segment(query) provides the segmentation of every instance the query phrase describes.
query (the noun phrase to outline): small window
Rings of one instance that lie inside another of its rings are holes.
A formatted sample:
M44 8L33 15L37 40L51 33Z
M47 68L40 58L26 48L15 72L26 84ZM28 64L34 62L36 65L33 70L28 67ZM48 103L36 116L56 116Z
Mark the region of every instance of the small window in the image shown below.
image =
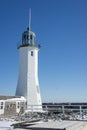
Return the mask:
M1 105L3 105L3 102L1 102Z
M1 106L1 109L3 109L3 106Z
M30 35L30 39L32 40L32 35Z
M20 108L20 103L18 102L17 108Z
M28 40L28 36L27 34L27 38Z
M26 35L24 35L24 40L26 37Z
M31 56L33 56L33 51L31 51Z

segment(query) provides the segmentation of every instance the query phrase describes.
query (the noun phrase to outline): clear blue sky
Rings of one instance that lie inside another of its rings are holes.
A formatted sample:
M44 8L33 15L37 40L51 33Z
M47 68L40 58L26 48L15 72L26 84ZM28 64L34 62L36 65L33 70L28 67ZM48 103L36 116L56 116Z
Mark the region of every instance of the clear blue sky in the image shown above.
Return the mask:
M50 102L48 101L57 102L66 102L70 101L74 102L79 101L87 102L87 0L0 0L0 95L14 95L16 89L18 77L18 60L19 54L17 49L17 45L21 40L21 36L22 32L26 30L28 23L29 8L33 9L32 10L32 19L31 26L32 30L36 33L38 43L42 45L39 55L39 79L42 98L43 102Z

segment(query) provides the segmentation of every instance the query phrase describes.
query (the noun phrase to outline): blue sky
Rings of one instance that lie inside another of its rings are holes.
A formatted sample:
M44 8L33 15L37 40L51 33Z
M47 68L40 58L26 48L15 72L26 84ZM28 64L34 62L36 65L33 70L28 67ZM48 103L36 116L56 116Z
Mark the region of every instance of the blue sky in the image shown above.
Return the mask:
M29 13L29 8L32 8L32 13L31 28L36 34L38 43L42 45L39 55L39 79L42 98L42 102L50 102L48 101L57 102L70 102L68 101L77 102L87 102L87 1L85 0L0 0L0 95L14 95L16 89L18 77L18 62L19 54L17 48L17 44L19 44L21 40L21 35L23 31L25 31L28 25Z

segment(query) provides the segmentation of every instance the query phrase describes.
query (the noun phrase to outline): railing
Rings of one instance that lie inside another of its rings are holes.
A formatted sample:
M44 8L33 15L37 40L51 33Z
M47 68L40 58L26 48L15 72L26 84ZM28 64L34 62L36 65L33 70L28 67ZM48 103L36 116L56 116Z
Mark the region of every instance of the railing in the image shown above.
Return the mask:
M80 113L81 115L83 111L84 112L87 112L87 105L29 105L27 108L27 110L34 112L37 111L38 112L42 111L40 112L56 112L65 114L67 112L75 112L75 111Z
M21 44L17 45L17 49L19 49L21 47L27 47L27 46L31 47L35 47L40 49L42 47L40 45L35 43L36 44Z
M85 109L81 108L85 105L78 105L80 107L78 109L74 108L72 109L70 108L66 109L64 105L27 105L29 106L24 106L25 108L24 107L24 112L22 113L20 112L16 118L18 120L24 120L26 121L30 119L39 119L45 121L49 120L50 119L55 120L53 121L57 120L61 121L62 120L76 120L80 121L81 120L87 121L87 108ZM73 105L73 107L76 106L77 106L77 105ZM87 105L84 106L87 107ZM21 105L20 108L22 107Z

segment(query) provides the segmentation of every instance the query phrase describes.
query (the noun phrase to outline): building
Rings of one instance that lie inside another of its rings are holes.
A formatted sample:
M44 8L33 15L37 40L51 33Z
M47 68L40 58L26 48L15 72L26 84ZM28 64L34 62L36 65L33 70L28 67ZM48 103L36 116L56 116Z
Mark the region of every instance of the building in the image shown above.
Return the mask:
M24 33L23 31L22 38L22 43L18 46L19 54L19 74L18 83L16 91L16 96L24 96L26 98L27 104L27 110L31 111L33 108L33 111L42 111L42 105L40 92L38 76L38 52L40 49L40 44L39 46L36 42L36 37L34 32L32 32L28 27L27 29Z
M24 97L16 96L0 96L0 115L8 116L12 116L17 114L22 113L25 111L26 107L26 99Z

